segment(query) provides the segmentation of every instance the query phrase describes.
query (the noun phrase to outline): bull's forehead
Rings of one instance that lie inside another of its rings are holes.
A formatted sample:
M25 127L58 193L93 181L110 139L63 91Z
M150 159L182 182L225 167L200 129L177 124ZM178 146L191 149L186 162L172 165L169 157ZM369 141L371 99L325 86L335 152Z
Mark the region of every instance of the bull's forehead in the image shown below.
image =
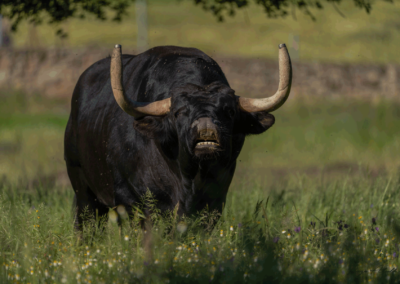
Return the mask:
M237 100L235 96L231 92L227 93L220 92L216 91L209 91L197 90L193 92L180 92L172 96L172 109L178 109L184 107L193 107L198 108L196 107L212 106L216 108L230 106L228 107L233 107L237 104Z

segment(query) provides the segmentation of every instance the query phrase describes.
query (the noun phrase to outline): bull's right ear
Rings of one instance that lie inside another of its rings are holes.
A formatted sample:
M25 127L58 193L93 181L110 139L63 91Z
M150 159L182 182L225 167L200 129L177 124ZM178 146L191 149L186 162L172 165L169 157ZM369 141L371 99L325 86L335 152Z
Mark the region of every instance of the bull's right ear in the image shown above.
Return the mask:
M163 128L163 123L162 121L163 117L149 116L145 116L145 117L134 121L133 125L134 129L141 133L143 135L151 139L157 138L158 136L163 134L164 126Z
M246 134L244 135L255 134L260 134L264 132L271 127L272 127L275 122L275 118L272 114L265 112L252 112L254 113L241 112L241 117L236 127L237 131Z

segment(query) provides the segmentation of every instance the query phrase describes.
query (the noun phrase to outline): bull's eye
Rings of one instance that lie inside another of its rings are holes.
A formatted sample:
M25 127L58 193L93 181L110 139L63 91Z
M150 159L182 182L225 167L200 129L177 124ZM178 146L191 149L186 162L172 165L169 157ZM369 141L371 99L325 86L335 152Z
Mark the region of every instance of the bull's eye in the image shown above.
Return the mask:
M182 108L181 108L174 113L175 118L176 118L185 113L186 108L184 107Z
M230 118L232 118L235 114L234 110L231 108L224 108L224 113Z

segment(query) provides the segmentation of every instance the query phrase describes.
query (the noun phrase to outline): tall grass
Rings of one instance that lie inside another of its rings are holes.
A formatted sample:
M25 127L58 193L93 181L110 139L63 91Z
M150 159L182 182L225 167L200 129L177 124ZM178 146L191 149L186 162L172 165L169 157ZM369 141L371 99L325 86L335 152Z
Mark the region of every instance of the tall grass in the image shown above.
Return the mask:
M0 272L0 279L11 282L15 280L25 283L61 282L66 283L124 283L141 282L152 283L167 282L172 283L189 282L204 283L212 281L218 283L223 281L257 283L264 281L278 283L308 282L313 283L345 281L359 283L373 282L378 283L397 281L399 233L399 176L374 180L365 177L355 178L349 176L345 179L319 183L312 179L304 178L288 180L285 186L274 188L258 188L252 185L230 195L223 213L214 228L210 230L215 214L203 212L200 219L177 218L172 211L168 216L152 215L152 229L143 231L140 225L141 211L133 211L134 219L122 219L122 226L118 227L115 211L110 211L109 220L100 223L100 227L95 226L94 219L88 219L81 239L72 231L71 203L63 201L65 197L72 197L70 191L56 194L40 194L43 188L37 187L31 199L15 195L13 186L4 182L1 187L0 216L0 239L2 268ZM152 198L146 197L147 205ZM146 247L146 239L150 239Z

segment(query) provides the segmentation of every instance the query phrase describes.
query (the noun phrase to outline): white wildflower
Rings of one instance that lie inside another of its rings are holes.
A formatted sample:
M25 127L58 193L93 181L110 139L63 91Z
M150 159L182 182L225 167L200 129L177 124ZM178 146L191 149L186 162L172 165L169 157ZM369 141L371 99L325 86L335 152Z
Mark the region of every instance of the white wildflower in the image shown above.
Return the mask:
M182 235L185 231L186 233L187 228L187 224L186 223L181 221L181 222L178 223L177 227L178 233L179 231Z

